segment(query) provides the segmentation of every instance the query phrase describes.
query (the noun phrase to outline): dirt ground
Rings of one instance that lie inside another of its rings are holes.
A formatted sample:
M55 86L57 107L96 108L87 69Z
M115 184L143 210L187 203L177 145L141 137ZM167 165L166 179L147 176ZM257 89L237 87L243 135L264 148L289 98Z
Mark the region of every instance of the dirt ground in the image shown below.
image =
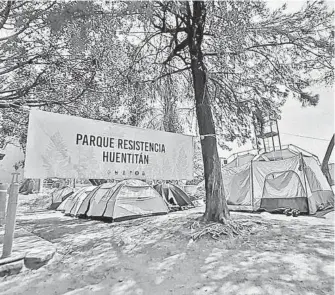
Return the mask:
M49 264L37 270L24 270L20 274L0 279L0 294L46 295L51 294L81 295L90 294L130 295L135 294L183 294L187 295L220 294L279 294L292 294L309 295L334 293L334 227L333 218L324 219L312 217L290 217L265 213L260 214L232 213L233 219L246 219L262 221L265 225L261 226L251 235L217 241L207 237L195 242L190 239L191 231L190 226L196 218L202 214L204 207L157 216L116 223L106 223L66 217L62 213L45 210L49 200L42 196L21 196L16 227L25 229L55 244L59 251Z

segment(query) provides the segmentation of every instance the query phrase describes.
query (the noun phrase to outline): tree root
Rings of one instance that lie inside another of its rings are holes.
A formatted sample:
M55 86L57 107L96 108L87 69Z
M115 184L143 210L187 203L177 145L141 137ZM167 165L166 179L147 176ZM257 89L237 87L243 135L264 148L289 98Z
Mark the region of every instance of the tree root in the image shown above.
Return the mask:
M208 235L215 240L219 240L221 237L226 236L229 238L233 238L234 236L247 235L255 233L255 231L260 231L265 229L269 224L260 221L242 220L234 221L230 220L226 220L225 224L215 222L204 224L198 221L193 222L190 227L192 232L192 237L193 241L198 240L202 237Z

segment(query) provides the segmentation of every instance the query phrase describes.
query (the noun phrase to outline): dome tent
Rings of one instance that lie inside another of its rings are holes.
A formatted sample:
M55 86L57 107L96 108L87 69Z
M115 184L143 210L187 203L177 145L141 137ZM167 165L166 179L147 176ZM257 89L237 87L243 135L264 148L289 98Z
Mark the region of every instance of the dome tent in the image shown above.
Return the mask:
M81 217L86 217L86 212L87 212L89 208L91 203L91 200L94 196L99 197L97 196L97 192L99 189L98 195L103 195L108 194L111 189L117 184L115 183L105 183L96 187L84 197L81 198L77 200L75 208L72 209L70 215ZM103 203L99 204L102 205L102 204Z
M321 170L319 163L318 158L310 153L291 144L287 148L270 152L266 152L256 156L250 161L234 167L227 166L222 167L222 172L225 192L227 199L228 206L230 210L245 210L250 211L265 210L270 212L285 209L296 209L303 213L314 214L319 210L334 206L334 195L326 179Z
M57 209L60 204L71 195L74 193L74 189L68 186L65 186L65 187L58 189L54 190L51 195L52 199L52 203L49 208L49 209L53 210Z
M151 215L167 214L169 210L163 199L156 190L145 182L138 180L124 180L118 183L106 183L101 185L92 191L84 200L78 210L77 215L80 217L86 217L96 219L105 219L117 221Z
M193 206L193 204L189 197L182 189L177 186L173 184L163 183L154 186L155 190L162 196L169 206L173 207L177 206L178 207L182 207Z
M65 200L61 203L57 209L59 211L64 211L65 214L73 215L76 215L70 212L76 212L76 208L80 205L82 201L92 190L96 188L96 186L86 186L88 187L83 187L71 195Z

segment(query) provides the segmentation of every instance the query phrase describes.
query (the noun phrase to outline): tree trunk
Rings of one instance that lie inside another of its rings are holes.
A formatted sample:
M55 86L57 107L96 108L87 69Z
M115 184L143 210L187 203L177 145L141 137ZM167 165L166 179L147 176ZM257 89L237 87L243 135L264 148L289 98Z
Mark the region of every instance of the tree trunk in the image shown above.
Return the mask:
M197 118L201 140L202 152L204 167L204 171L206 194L206 210L204 216L204 220L225 223L230 217L224 193L220 159L218 154L214 120L206 87L206 69L203 60L203 55L201 49L206 12L204 2L195 2L193 4L193 18L192 29L189 36L189 45L191 60L191 66L196 106Z
M330 185L332 185L332 181L331 176L329 170L329 165L328 167L329 160L333 150L334 146L334 138L335 134L333 134L333 135L328 146L326 153L322 162L322 164L321 169L327 180Z

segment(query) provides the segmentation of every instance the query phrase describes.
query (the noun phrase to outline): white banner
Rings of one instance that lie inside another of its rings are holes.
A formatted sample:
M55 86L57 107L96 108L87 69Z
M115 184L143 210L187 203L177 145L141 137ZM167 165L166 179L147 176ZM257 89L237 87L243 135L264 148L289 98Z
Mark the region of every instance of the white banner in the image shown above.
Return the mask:
M32 110L29 117L28 136L27 142L24 174L25 178L40 178L57 177L62 178L121 179L130 178L172 180L188 180L193 178L193 137L179 134L146 129L137 128L130 126L122 125L36 110Z

